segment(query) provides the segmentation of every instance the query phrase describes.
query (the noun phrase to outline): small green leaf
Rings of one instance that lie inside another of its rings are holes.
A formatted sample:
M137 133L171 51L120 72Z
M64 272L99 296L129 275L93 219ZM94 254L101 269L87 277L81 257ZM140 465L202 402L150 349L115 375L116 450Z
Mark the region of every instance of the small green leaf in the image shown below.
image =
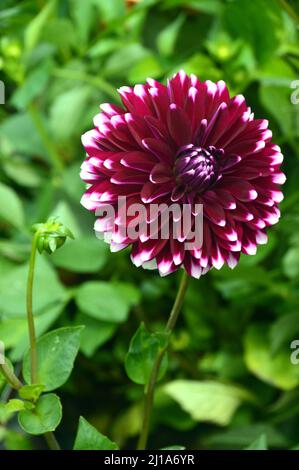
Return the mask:
M57 96L54 100L50 108L49 124L53 135L56 140L64 141L71 138L71 136L75 134L81 124L88 99L91 93L91 87L88 85L82 85L73 88Z
M119 323L123 322L127 319L130 307L138 302L139 298L139 294L137 289L133 285L124 283L111 283L99 281L90 281L81 285L77 291L76 296L76 301L81 311L97 319L114 323Z
M52 65L51 61L46 61L41 63L41 65L36 68L30 73L29 73L21 87L17 88L11 99L11 103L17 108L22 109L26 109L27 105L36 97L43 92L46 86L50 73Z
M24 224L24 217L23 208L20 200L15 192L11 188L7 186L0 182L0 199L1 203L0 208L0 219L1 219L15 227L22 227Z
M80 417L78 429L74 445L74 450L117 450L119 449L116 443L113 442L108 438L100 433L96 428L91 425L82 417Z
M44 257L39 256L36 261L35 277L36 281L33 288L34 308L34 314L38 315L45 312L57 303L63 302L66 296L66 291L60 282L56 273L52 266L46 261ZM26 284L29 268L28 264L24 264L9 271L7 275L0 277L1 314L11 318L21 317L26 318Z
M28 400L36 402L40 396L44 389L44 385L40 384L36 384L32 385L25 385L20 388L18 392L20 397L25 400Z
M50 391L56 389L65 383L69 377L73 367L74 361L79 349L82 329L82 326L66 327L58 329L48 333L40 338L37 343L38 382L44 385L44 391ZM23 376L28 384L30 381L30 356L28 351L24 359L23 366Z
M262 434L259 438L255 440L252 444L248 446L245 450L267 450L267 439L265 434Z
M25 409L25 404L23 400L17 399L11 399L6 403L5 407L7 411L11 413L20 411Z
M80 347L80 351L84 353L87 357L91 357L97 349L111 338L115 332L117 328L117 324L107 322L99 321L91 317L86 315L79 312L75 318L75 324L80 325L86 326L82 332L82 338Z
M52 431L54 431L59 424L61 420L62 416L62 409L59 397L55 394L47 394L40 397L36 405L35 409L30 411L28 410L20 411L18 418L20 425L24 431L30 434L37 435Z
M177 16L175 20L159 33L157 39L157 46L159 51L161 55L170 56L174 52L175 44L177 40L179 32L186 18L185 14L181 13L181 14Z
M42 10L40 11L38 15L33 18L33 19L28 25L25 31L24 38L26 52L30 52L34 48L37 43L42 32L49 19L53 14L55 10L56 4L56 0L51 0L46 3Z
M59 267L73 272L86 273L98 272L104 265L106 263L108 250L106 244L95 237L91 237L80 238L66 244L62 250L54 254L51 258L54 264Z
M167 341L167 336L163 333L152 333L148 332L143 324L141 324L132 339L125 360L125 367L127 374L132 381L139 384L147 384L156 358L159 352L166 347ZM158 380L162 378L166 371L168 362L167 355L164 355L161 365L158 377Z
M23 358L29 347L28 329L27 320L26 318L7 318L1 322L1 337L7 348L11 349L10 356L13 361L18 362ZM47 311L42 313L43 314L35 316L35 322L36 336L39 337L46 332L50 330L50 327L62 312L65 305L63 302L58 302L51 306L47 307ZM85 324L81 322L80 325Z

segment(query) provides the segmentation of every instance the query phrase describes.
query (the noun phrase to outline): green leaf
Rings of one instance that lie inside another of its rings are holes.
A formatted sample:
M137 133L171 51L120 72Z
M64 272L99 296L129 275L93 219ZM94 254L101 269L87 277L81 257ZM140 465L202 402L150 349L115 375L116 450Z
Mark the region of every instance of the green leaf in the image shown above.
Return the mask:
M121 77L126 76L129 70L136 64L141 60L151 55L150 51L144 48L141 44L137 43L133 43L119 48L115 52L110 55L106 63L105 70L105 76L116 76Z
M91 93L91 88L88 84L84 86L77 86L57 96L53 102L50 111L50 118L49 122L51 130L55 139L64 141L68 139L78 131L78 126L80 126L82 121L83 115L86 109L86 104L88 103L88 99Z
M37 435L43 434L47 432L54 431L60 423L62 416L62 408L59 397L55 394L47 394L41 396L38 401L34 410L28 410L20 411L18 418L20 425L24 431L30 434Z
M27 53L31 51L36 45L43 30L49 19L53 14L55 10L56 6L56 0L49 0L44 7L34 19L30 22L26 28L25 32L24 37L25 48Z
M63 303L66 297L66 293L64 288L60 282L55 271L43 257L37 255L35 274L35 280L33 288L34 310L34 315L38 315L44 312L49 308L58 303ZM26 264L17 267L9 271L7 275L0 277L0 287L1 309L1 313L12 318L26 316L26 286L29 266Z
M10 156L10 158L3 161L3 168L8 177L19 185L30 188L35 188L39 186L41 182L41 179L39 175L35 170L34 166L31 166L30 162L25 161L24 157L20 158L21 157L14 157Z
M71 373L73 367L74 361L79 349L82 329L82 326L66 327L58 329L48 333L40 338L37 343L38 382L44 385L46 391L54 390L64 384L68 379ZM30 355L28 351L24 359L23 366L23 376L28 384L30 381Z
M176 380L165 385L163 389L169 396L179 403L183 410L190 414L192 418L198 421L205 421L214 423L220 425L225 426L229 424L235 412L243 401L252 399L251 395L244 389L234 386L214 381L206 381Z
M238 425L210 435L205 441L210 448L221 449L243 449L248 446L253 442L259 439L261 435L265 434L269 448L270 447L279 448L284 448L289 444L285 434L279 431L272 425L259 423L257 424L253 424L240 426Z
M178 36L180 30L186 18L185 14L181 13L181 14L177 16L175 20L159 33L157 39L157 46L159 51L161 55L168 56L172 55L174 51L175 46Z
M25 400L29 400L35 402L38 400L41 394L44 390L44 385L38 384L35 384L31 385L25 385L21 387L18 391L20 398L24 399Z
M134 335L131 341L128 352L125 359L125 367L127 374L132 381L139 384L148 384L153 366L159 352L167 346L167 336L163 333L151 333L147 331L143 323L142 323ZM158 380L162 378L166 372L168 363L166 354L164 354L158 376Z
M266 0L245 0L230 2L225 5L223 18L224 20L224 29L235 38L243 38L245 42L252 46L259 61L263 63L274 55L278 47L279 41L279 28L282 29L281 18L281 11L276 2L270 2Z
M113 442L105 436L100 433L96 428L91 425L82 417L80 417L78 429L74 445L74 450L117 450L119 449L116 443Z
M124 283L111 283L99 281L91 281L83 284L79 287L76 293L76 301L79 308L81 310L85 313L97 319L114 323L119 323L123 322L127 319L130 307L136 304L139 297L137 289L132 285Z
M11 101L14 106L19 109L26 109L27 105L36 97L40 95L46 86L49 78L52 66L52 62L48 61L44 62L38 67L28 74L25 81L21 87L19 87L13 95Z
M70 20L66 18L57 17L52 19L47 23L43 29L41 36L41 41L47 42L60 48L64 48L65 51L67 47L76 45L77 36L73 24Z
M62 250L58 251L51 256L53 263L57 266L73 272L86 273L98 272L103 267L107 260L108 251L107 246L103 241L99 240L95 237L76 238L72 243L67 243Z
M99 321L91 317L81 313L76 314L75 322L76 324L86 326L82 332L82 337L81 341L80 350L88 357L92 357L97 349L111 338L115 332L117 328L117 324Z
M22 204L20 200L14 190L0 182L0 199L1 203L0 208L0 218L11 225L18 228L24 226L24 216Z
M283 390L290 390L296 387L299 383L299 369L292 364L290 359L291 349L287 348L280 351L274 355L271 352L270 342L269 338L267 325L259 324L249 326L244 339L245 351L245 361L248 368L251 372L262 380L270 384Z
M149 56L139 61L131 68L128 76L128 80L133 84L137 83L141 83L145 81L147 77L156 78L163 74L163 70L159 62L155 56Z
M265 434L262 434L259 438L255 440L252 444L245 449L246 450L267 450L267 438Z
M0 127L0 133L1 139L5 140L11 152L17 152L24 153L31 156L36 155L47 157L47 152L36 129L31 117L28 113L20 113L8 116Z
M77 28L77 31L80 37L80 46L82 42L84 47L86 44L94 18L93 10L93 6L92 2L82 2L82 0L70 0L71 11L71 15Z
M20 361L29 347L28 329L27 318L7 318L2 320L1 325L1 338L7 348L12 348L10 352L10 356L13 361ZM39 315L35 318L35 328L37 337L41 336L52 325L62 312L65 304L63 302L59 303L53 306L47 307L46 312Z
M8 412L11 413L17 412L25 409L25 404L23 400L17 399L11 399L6 403L5 407Z

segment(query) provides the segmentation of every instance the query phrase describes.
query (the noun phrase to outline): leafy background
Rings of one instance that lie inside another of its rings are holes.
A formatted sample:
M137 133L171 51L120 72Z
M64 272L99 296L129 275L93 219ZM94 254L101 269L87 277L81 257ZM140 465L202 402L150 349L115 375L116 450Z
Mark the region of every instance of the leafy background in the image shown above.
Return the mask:
M109 255L107 248L93 234L93 217L78 204L84 187L77 175L84 155L79 136L89 128L101 102L117 102L116 87L141 82L148 76L163 80L181 68L203 79L225 79L232 93L244 93L256 116L269 118L276 142L283 148L287 177L281 222L270 231L270 242L253 257L243 257L235 270L213 271L198 281L192 279L183 311L172 342L167 374L158 386L150 446L156 448L178 443L192 449L235 449L248 447L255 441L270 448L293 448L299 445L299 367L290 363L290 342L299 337L299 292L298 177L299 105L290 104L291 81L299 78L298 20L299 10L297 1L261 0L134 0L47 0L1 0L0 79L5 83L6 103L0 106L0 335L16 368L28 346L25 316L25 283L31 236L29 227L55 213L74 233L76 241L70 241L54 255L38 259L34 303L38 335L59 326L85 325L81 347L72 376L60 393L64 409L64 419L56 433L64 448L72 447L79 414L124 448L133 448L139 429L143 388L128 379L123 362L131 339L142 319L153 330L164 325L177 288L178 278L175 274L161 280L156 273L135 268L130 262L128 251ZM43 448L42 440L25 438L14 420L4 423L0 427L0 445L8 449ZM2 399L7 398L9 390L2 388Z

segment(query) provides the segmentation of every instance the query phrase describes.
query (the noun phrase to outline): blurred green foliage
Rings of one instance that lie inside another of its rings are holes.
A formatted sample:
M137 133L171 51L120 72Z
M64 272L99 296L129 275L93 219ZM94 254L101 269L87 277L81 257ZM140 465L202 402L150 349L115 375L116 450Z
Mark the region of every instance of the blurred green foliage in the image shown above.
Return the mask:
M38 259L34 303L38 336L55 327L84 325L81 348L72 377L61 391L65 415L56 435L64 447L72 447L79 415L83 415L99 430L125 448L133 448L139 429L143 388L127 378L124 362L130 341L141 320L154 329L164 325L177 288L177 275L160 279L157 273L138 269L131 265L128 251L109 255L106 245L96 239L93 232L94 217L79 205L84 186L79 178L79 168L84 155L79 136L89 128L101 102L118 102L116 87L143 81L149 76L163 80L181 68L203 79L225 79L232 93L243 93L257 117L269 118L275 141L282 147L285 157L284 168L288 176L280 223L271 230L268 246L260 247L255 257L243 257L236 270L223 269L191 282L184 308L172 342L167 373L159 384L150 446L157 447L179 444L191 449L290 448L298 447L299 403L299 365L290 364L290 342L299 337L299 186L299 104L291 104L291 81L299 79L298 2L273 0L108 0L2 0L0 8L0 78L5 84L6 105L0 105L0 337L17 366L28 345L25 311L25 285L32 224L57 215L75 235L75 241L68 240L63 248L53 255ZM38 448L44 445L38 440L28 440L0 406L0 440L7 449ZM87 431L99 440L94 428L83 421L76 442L78 448ZM1 381L2 400L10 393Z

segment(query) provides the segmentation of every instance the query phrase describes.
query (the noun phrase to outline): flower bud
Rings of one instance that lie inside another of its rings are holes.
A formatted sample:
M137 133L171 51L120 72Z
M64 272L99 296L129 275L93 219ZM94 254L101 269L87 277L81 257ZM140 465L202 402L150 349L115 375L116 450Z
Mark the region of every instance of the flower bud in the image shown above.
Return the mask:
M37 235L37 248L40 254L44 251L48 252L49 254L53 253L65 243L67 237L74 239L72 232L60 222L57 217L51 217L44 223L38 223L33 225L32 229Z

